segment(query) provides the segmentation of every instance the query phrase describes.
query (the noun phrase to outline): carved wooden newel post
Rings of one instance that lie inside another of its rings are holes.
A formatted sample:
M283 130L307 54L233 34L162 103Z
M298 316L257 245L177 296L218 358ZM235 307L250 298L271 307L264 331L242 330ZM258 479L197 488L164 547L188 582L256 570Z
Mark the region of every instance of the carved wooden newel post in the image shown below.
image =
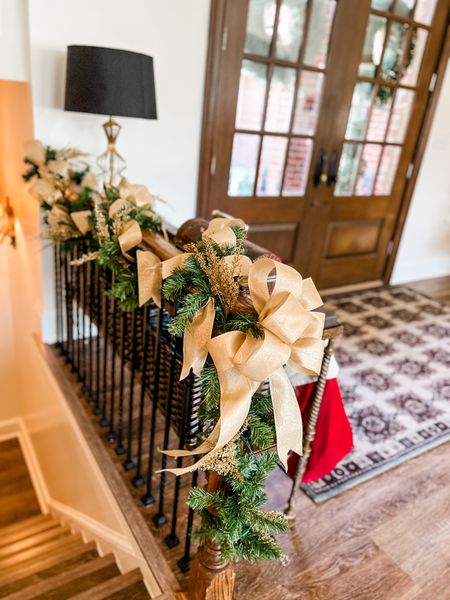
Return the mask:
M233 568L229 562L223 560L220 545L210 542L205 542L199 549L193 562L190 573L189 586L189 600L232 600L235 580L235 574ZM216 491L223 485L223 477L214 472L209 472L208 479L207 490L211 492Z

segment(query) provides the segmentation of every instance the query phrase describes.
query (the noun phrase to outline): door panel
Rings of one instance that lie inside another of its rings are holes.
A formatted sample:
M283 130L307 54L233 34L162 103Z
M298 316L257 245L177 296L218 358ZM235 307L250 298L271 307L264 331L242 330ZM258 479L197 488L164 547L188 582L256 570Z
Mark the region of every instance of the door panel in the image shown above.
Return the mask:
M210 172L201 192L204 216L215 207L244 219L250 226L250 239L267 247L298 268L304 276L312 275L321 288L382 279L388 245L392 238L406 178L426 106L430 76L437 59L445 24L447 0L238 0L216 0L222 8L221 35L211 47L215 54L209 78L216 81L205 123L207 142L203 154Z

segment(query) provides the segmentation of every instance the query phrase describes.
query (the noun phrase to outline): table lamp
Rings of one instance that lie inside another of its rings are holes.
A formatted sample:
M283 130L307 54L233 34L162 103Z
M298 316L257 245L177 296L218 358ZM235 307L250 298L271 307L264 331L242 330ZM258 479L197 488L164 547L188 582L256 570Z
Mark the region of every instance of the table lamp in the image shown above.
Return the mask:
M98 47L73 45L68 46L65 97L65 110L70 111L109 115L109 119L102 125L107 138L107 149L97 160L104 178L112 185L118 183L126 166L125 161L116 148L116 142L122 126L112 117L122 116L149 119L157 119L153 58L139 53L117 49Z

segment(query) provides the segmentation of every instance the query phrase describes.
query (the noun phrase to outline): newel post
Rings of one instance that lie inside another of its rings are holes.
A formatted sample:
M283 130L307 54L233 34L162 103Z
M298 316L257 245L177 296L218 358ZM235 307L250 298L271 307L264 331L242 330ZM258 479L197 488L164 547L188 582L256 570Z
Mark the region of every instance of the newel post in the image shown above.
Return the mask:
M232 600L235 581L235 575L233 567L228 561L224 561L221 555L221 549L220 545L209 541L200 546L195 557L190 571L189 586L189 600ZM207 490L212 492L217 490L224 485L224 478L216 473L211 471L208 475L208 479Z

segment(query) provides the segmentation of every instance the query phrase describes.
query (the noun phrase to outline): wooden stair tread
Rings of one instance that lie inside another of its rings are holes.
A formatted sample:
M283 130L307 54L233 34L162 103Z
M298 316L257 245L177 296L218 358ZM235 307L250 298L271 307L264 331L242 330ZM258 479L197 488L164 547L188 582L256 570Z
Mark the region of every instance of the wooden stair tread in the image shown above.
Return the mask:
M112 576L111 570L105 568L114 566L117 573L119 572L112 553L100 558L97 558L82 565L76 565L69 569L47 578L26 588L23 588L11 594L3 597L7 600L31 600L43 596L49 599L57 595L61 598L62 587L69 583L71 592L81 592L98 582L93 577L89 578L90 575L104 571L103 578ZM78 586L76 585L78 580L80 580Z
M0 533L0 549L8 545L16 542L32 535L60 526L60 524L55 519L46 518L30 525L28 527L24 527L5 535Z
M46 578L74 565L98 558L98 554L95 542L84 543L78 539L76 543L69 545L55 554L47 555L26 565L20 565L13 569L9 569L4 575L0 575L0 599L8 594Z
M28 518L6 526L0 527L0 539L3 539L3 536L7 536L32 526L38 523L46 521L54 521L50 514L40 514L35 516Z
M13 555L32 548L36 548L49 540L66 536L71 534L70 527L58 525L51 528L34 534L13 542L0 548L0 565L3 558Z
M149 599L150 597L146 587L143 581L139 581L129 586L124 589L113 594L108 596L107 600L140 600Z
M15 554L6 557L0 560L0 583L1 583L3 573L16 565L22 564L31 561L36 560L39 556L43 556L48 554L57 552L68 545L71 545L81 540L81 536L71 536L69 533L68 535L45 542L36 547L27 549Z
M135 569L127 573L114 577L108 581L97 585L90 589L71 597L71 600L103 600L110 597L116 593L125 590L134 584L142 581L142 575L139 569ZM148 592L147 594L146 598L149 598Z

